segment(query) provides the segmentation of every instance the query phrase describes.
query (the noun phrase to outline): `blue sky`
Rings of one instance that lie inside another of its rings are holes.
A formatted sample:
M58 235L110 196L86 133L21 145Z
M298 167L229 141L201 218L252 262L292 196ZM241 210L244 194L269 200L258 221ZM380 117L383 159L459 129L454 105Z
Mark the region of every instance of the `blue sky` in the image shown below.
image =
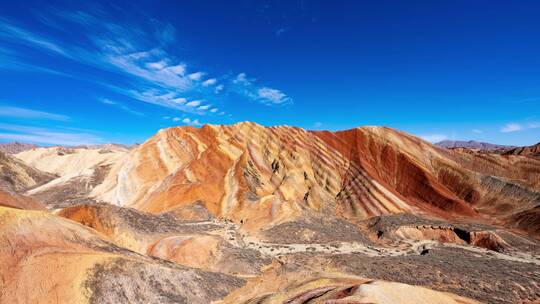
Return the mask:
M536 1L252 1L159 1L124 2L64 1L14 1L0 5L0 141L18 140L47 145L59 144L68 145L115 142L128 144L142 142L161 128L178 125L227 124L249 120L265 125L292 125L310 129L340 130L365 125L383 125L407 131L431 141L447 139L478 140L502 144L527 145L540 142L540 3Z

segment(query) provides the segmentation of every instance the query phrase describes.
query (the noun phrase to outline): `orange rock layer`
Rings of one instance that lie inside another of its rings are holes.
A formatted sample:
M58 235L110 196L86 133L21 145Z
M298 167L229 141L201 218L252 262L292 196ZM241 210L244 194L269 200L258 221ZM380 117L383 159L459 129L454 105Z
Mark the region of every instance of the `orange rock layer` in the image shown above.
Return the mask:
M540 159L513 155L479 154L447 150L432 145L406 133L383 127L364 127L341 132L311 131L286 126L266 127L252 123L241 123L230 126L206 125L199 129L191 127L179 127L162 130L115 164L103 182L94 189L91 195L97 199L154 213L166 212L200 201L214 215L230 219L242 224L245 229L259 228L299 217L308 209L354 219L364 219L372 216L410 211L446 217L470 217L487 218L506 225L514 216L532 211L540 200Z

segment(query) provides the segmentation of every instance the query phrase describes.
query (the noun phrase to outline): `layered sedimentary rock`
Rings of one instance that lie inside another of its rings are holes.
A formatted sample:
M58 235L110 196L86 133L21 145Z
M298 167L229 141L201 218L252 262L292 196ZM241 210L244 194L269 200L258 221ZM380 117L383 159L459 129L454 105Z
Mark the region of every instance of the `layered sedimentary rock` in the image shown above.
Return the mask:
M94 187L101 183L111 166L122 159L126 155L128 150L121 146L110 145L105 147L85 148L69 148L61 147L39 148L25 151L14 155L18 159L43 172L53 174L57 177L48 182L25 192L25 194L34 198L52 207L59 207L68 206L78 202L90 202L89 194Z
M49 181L56 177L52 174L41 171L10 155L0 151L0 189L13 193L19 193L31 188L36 187Z
M510 149L503 154L507 155L520 155L525 156L540 157L540 142L535 145L522 147L517 147L513 149Z
M14 208L28 210L45 210L46 206L40 202L32 198L27 196L5 191L0 189L0 206L4 206Z
M21 194L27 190L48 182L56 177L55 175L44 172L30 166L10 155L0 151L0 206L4 206L22 209L34 209L41 210L45 209L45 205L34 199L25 195Z
M115 163L125 155L128 150L124 148L114 148L117 146L108 146L108 148L72 148L60 147L38 148L21 152L14 155L17 158L23 161L27 164L36 168L42 171L61 176L70 176L91 175L89 171L101 165L105 165Z
M0 268L0 303L198 303L205 304L221 298L231 291L243 285L243 280L235 277L188 268L148 257L117 246L92 229L42 211L26 211L0 207L0 260L3 264Z
M157 215L150 214L127 208L122 208L106 204L80 205L63 209L56 214L92 228L109 239L117 245L141 254L174 262L183 265L206 270L239 275L249 275L258 274L261 267L270 261L257 251L245 248L240 245L224 240L227 236L224 230L228 227L219 222L210 220L199 221L187 220L172 213Z
M161 130L143 144L131 149L116 146L64 148L58 147L32 149L0 159L4 183L0 193L0 303L213 303L389 303L519 303L538 300L540 293L537 277L540 272L539 212L540 198L540 159L519 153L510 155L437 147L406 133L382 127L364 127L340 132L310 131L287 126L265 127L250 122L228 126L180 127Z
M532 210L540 203L540 160L511 155L507 156L463 153L439 148L405 133L382 127L365 127L339 132L311 132L291 127L264 127L250 122L228 126L180 127L163 130L113 165L103 183L94 188L90 196L98 200L155 213L166 212L200 201L215 216L228 218L242 223L246 229L264 227L303 216L307 209L354 219L362 219L378 215L412 211L448 217L470 217L495 219L503 224L518 214Z
M281 268L279 264L259 277L254 277L247 286L242 278L181 267L151 258L146 256L116 245L120 240L110 240L100 233L103 229L99 227L94 230L45 212L18 210L0 207L0 221L2 225L0 236L0 259L6 262L0 270L2 292L0 300L12 303L54 303L58 302L87 303L131 302L138 303L208 303L242 287L226 298L226 303L238 303L260 301L256 303L282 303L288 300L294 300L298 303L328 303L324 301L341 299L350 303L370 300L374 303L472 303L476 302L450 294L431 291L425 288L366 279L339 274L316 273L305 270L301 272ZM199 245L208 246L213 242L203 242L184 254L183 258L202 258L205 263L214 262L213 257L201 255L204 250ZM140 214L134 213L131 220L120 214L112 215L107 221L113 221L127 228L132 220L143 222ZM64 214L92 226L89 219L83 219L73 214L82 210L67 210ZM178 223L170 223L157 229L169 230L173 227L182 228ZM229 265L222 265L219 269L223 273ZM238 263L237 256L228 263ZM247 256L246 251L238 257Z
M359 277L343 276L329 274L328 276L323 275L316 279L306 279L300 276L284 278L286 275L265 278L273 283L267 284L250 284L228 296L225 303L240 303L247 304L251 303L270 304L290 303L303 304L333 304L346 303L359 304L363 303L384 304L472 304L479 303L473 300L447 293L434 291L423 287L385 281L364 279Z
M267 227L306 216L306 210L353 219L363 219L373 216L403 212L417 212L447 217L472 217L521 229L536 233L540 225L535 221L540 203L540 159L515 155L503 155L441 149L406 133L382 127L365 127L339 132L313 132L291 127L265 127L252 123L240 123L229 126L179 127L162 130L143 144L129 151L122 148L95 149L87 148L69 149L57 147L33 149L17 154L18 158L39 169L60 176L51 182L31 190L27 194L52 206L66 206L79 202L101 201L155 213L167 212L186 207L196 202L202 203L214 216L231 219L249 229Z

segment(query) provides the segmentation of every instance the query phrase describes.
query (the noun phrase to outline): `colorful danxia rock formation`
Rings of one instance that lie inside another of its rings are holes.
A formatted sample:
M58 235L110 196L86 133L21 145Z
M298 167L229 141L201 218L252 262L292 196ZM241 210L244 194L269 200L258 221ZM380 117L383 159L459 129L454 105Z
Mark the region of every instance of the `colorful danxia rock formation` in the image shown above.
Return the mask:
M34 148L10 155L0 153L0 303L525 303L540 300L540 159L534 146L493 152L470 149L444 149L406 133L383 127L363 127L340 132L310 131L288 126L267 127L247 122L228 126L178 127L161 130L146 142L131 149L115 145L106 146Z

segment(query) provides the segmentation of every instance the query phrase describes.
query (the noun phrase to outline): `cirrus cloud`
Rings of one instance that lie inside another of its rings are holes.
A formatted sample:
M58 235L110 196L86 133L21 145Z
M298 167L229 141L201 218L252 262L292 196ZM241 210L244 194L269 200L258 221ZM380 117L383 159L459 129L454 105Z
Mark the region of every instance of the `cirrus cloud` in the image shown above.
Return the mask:
M266 87L261 88L257 90L258 99L263 101L264 103L281 104L289 102L291 100L289 97L279 90Z
M176 29L170 24L153 20L136 24L129 21L119 21L110 13L103 11L66 11L50 8L39 12L38 21L57 31L46 31L49 35L42 35L43 29L32 30L5 18L0 18L0 43L6 42L39 50L46 56L53 56L100 70L100 72L115 73L114 81L106 83L89 75L73 75L76 77L97 83L107 88L136 100L195 115L205 115L210 107L186 100L212 100L213 104L220 104L220 108L226 107L231 92L266 105L282 105L292 103L292 99L281 90L265 85L258 84L256 79L248 78L246 73L218 75L211 75L203 68L191 66L182 58L176 57L168 46L176 40ZM31 66L20 56L3 51L0 66L10 61L10 66ZM51 35L59 31L65 31L66 27L77 32L78 40L70 41L63 35ZM64 75L46 67L32 66L32 70L38 70ZM116 102L114 105L130 113L128 105ZM220 94L220 100L215 100L216 94Z
M519 131L524 130L524 126L518 123L508 123L500 129L501 132L506 133L515 132Z
M202 86L206 87L211 86L215 84L216 84L217 80L215 78L211 78L211 79L206 80L202 82Z
M105 141L97 135L86 132L74 132L70 130L43 128L24 125L0 123L0 139L4 140L28 142L37 144L71 146L99 144Z
M247 77L246 73L239 73L232 81L233 87L233 91L238 94L242 95L250 99L266 105L283 105L292 103L292 99L280 90L264 86L259 86L255 85L257 79L252 79Z
M47 112L30 109L18 107L8 106L0 106L0 116L9 117L21 118L34 119L41 119L50 120L65 121L69 120L69 117L64 115Z

